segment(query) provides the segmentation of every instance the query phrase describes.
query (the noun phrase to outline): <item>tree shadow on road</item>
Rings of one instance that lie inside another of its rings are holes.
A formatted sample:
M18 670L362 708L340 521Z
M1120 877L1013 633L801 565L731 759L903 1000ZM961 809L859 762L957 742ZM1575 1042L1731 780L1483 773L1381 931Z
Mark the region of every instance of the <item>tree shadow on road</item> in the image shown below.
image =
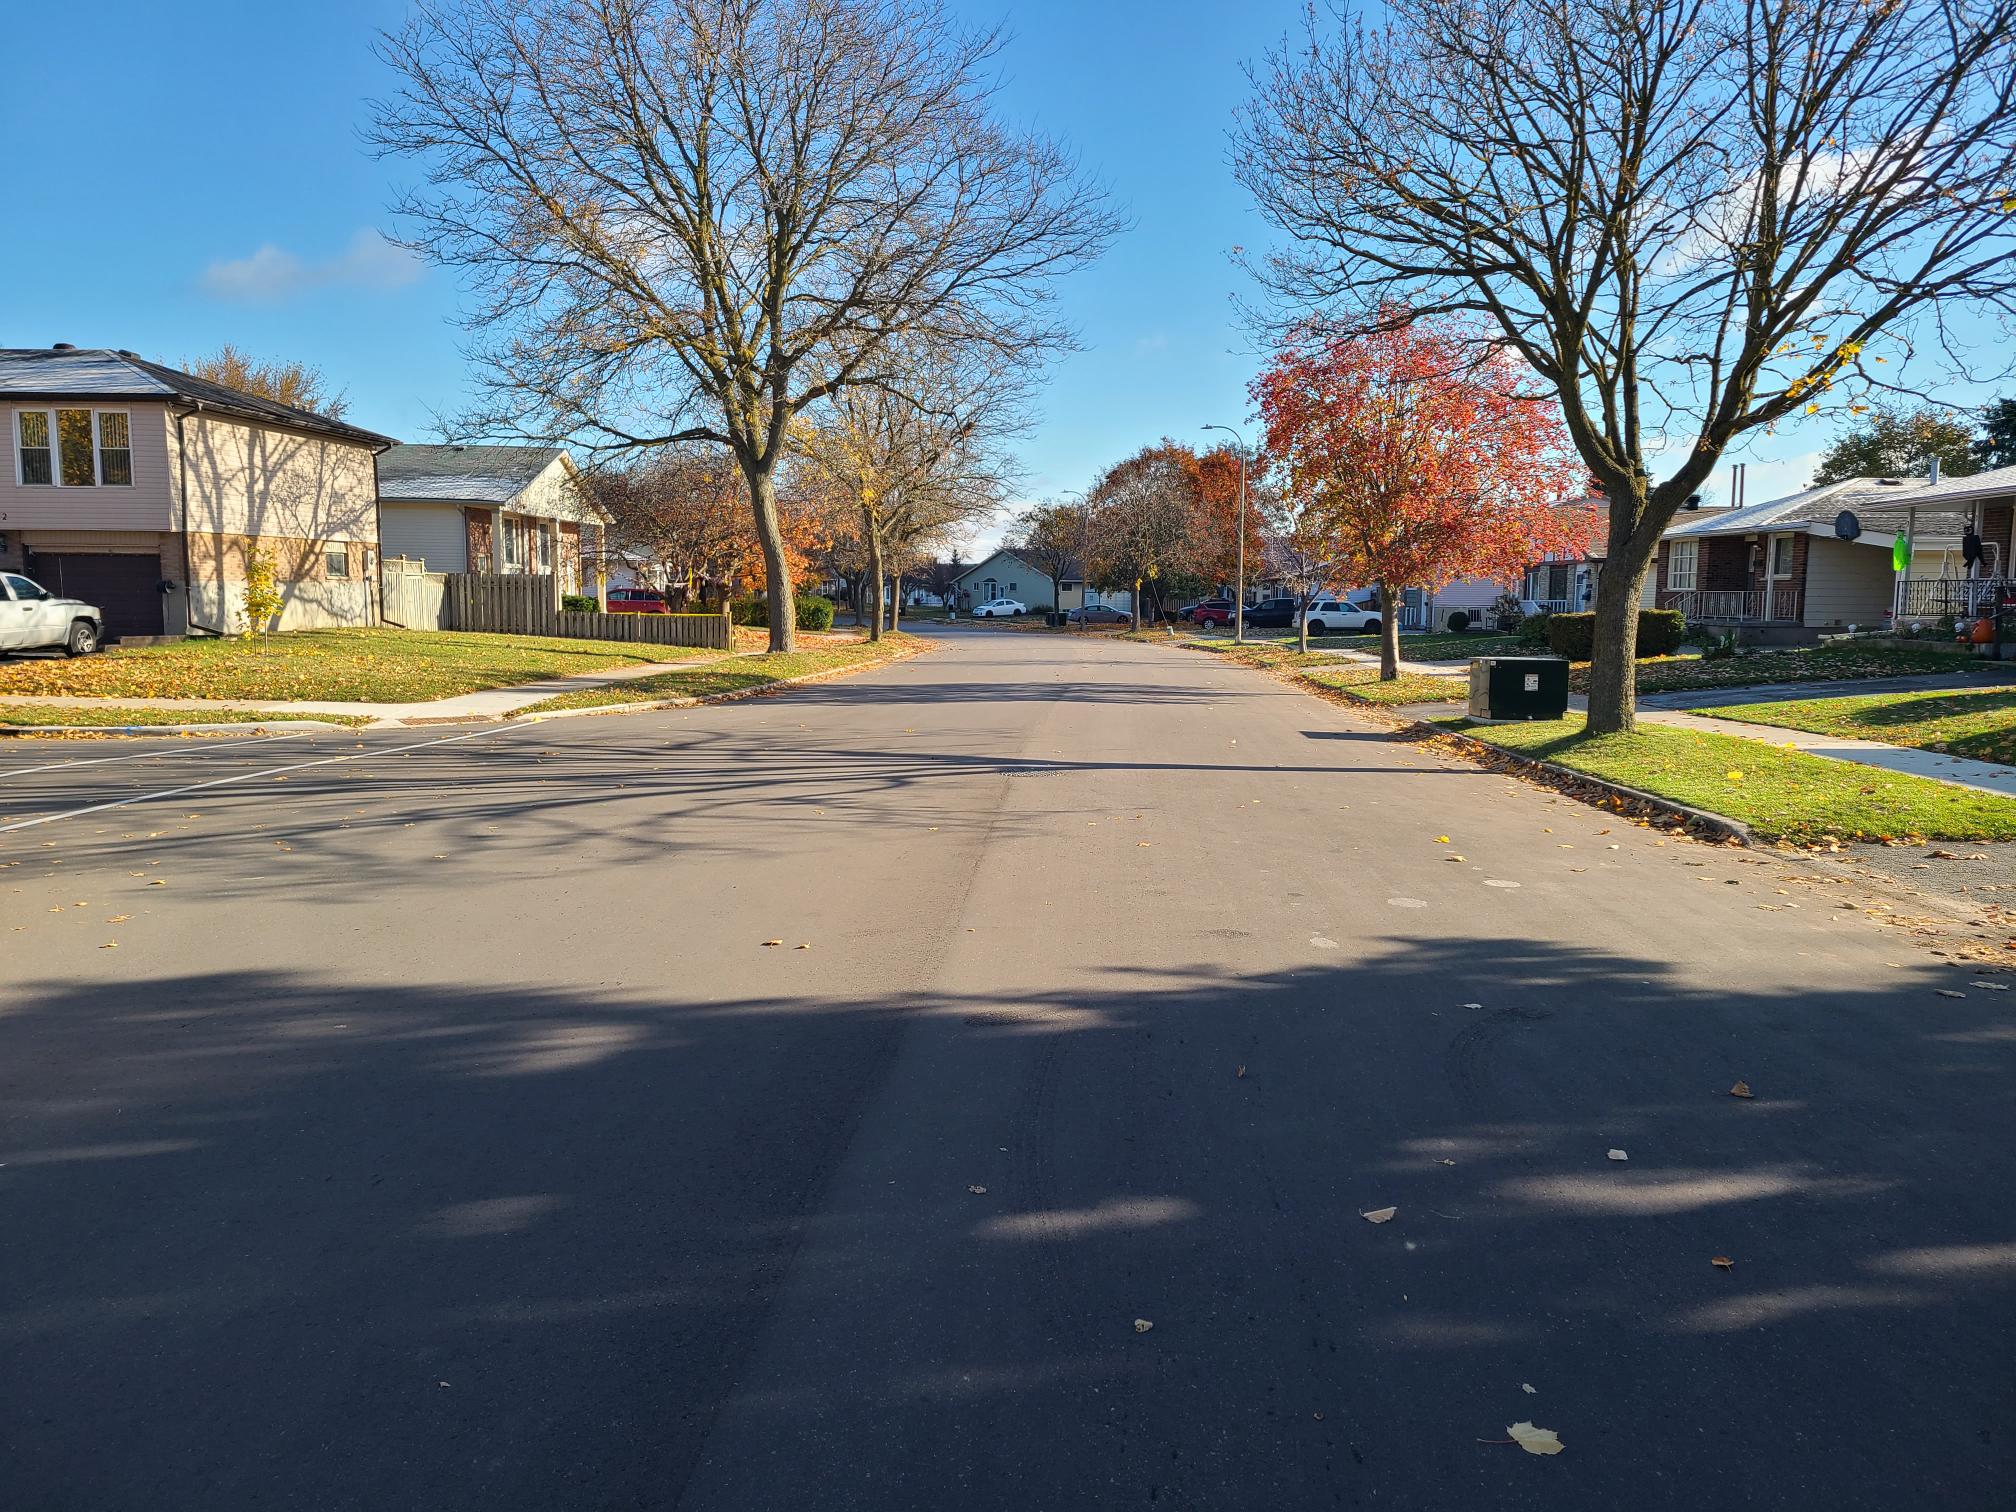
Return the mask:
M1094 990L874 1000L327 983L289 973L224 972L97 985L23 981L0 1009L0 1180L7 1287L0 1301L0 1500L22 1507L633 1507L1244 1507L1990 1506L2007 1486L2015 1253L2007 1090L2016 1026L1994 994L1936 998L1930 968L1881 983L1790 994L1688 988L1659 960L1513 938L1392 939L1363 959L1238 977L1209 961L1107 972ZM1525 1418L1558 1429L1571 1448L1557 1464L1487 1442Z

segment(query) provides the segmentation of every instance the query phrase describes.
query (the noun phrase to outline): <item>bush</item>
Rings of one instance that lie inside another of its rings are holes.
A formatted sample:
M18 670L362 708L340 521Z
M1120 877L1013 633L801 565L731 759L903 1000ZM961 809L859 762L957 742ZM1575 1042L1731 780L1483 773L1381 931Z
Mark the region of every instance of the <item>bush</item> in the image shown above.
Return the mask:
M1500 592L1494 601L1490 613L1496 629L1503 634L1517 631L1525 617L1519 596L1511 591Z
M796 627L801 630L829 630L834 622L835 608L832 600L819 595L798 595L795 600ZM735 600L731 606L731 619L734 624L758 627L768 627L768 599L758 596Z
M1695 638L1703 643L1702 657L1707 661L1733 659L1740 654L1741 647L1736 630L1732 628L1717 634L1705 631L1699 632Z
M1547 634L1546 644L1556 653L1572 661L1589 661L1593 653L1595 616L1593 612L1553 613L1546 618ZM1682 643L1686 628L1684 615L1678 610L1642 610L1638 611L1637 652L1640 657L1668 655Z
M1452 612L1448 617L1447 622L1447 629L1453 633L1463 633L1469 629L1471 622L1471 616L1465 611L1460 610Z
M600 606L595 597L581 594L567 594L562 596L561 608L566 612L599 612Z
M1550 645L1549 627L1550 613L1543 612L1517 620L1514 632L1520 644L1525 647L1539 649Z

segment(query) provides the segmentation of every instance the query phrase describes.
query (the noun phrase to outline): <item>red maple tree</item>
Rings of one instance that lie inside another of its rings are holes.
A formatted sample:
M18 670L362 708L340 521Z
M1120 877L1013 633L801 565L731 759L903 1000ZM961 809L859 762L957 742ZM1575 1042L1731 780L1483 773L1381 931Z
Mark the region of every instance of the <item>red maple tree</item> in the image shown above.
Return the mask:
M1351 585L1376 587L1381 607L1381 677L1398 676L1397 601L1409 586L1433 592L1460 577L1510 580L1549 551L1579 551L1589 536L1588 512L1561 509L1557 503L1584 479L1555 409L1533 377L1510 355L1478 361L1479 332L1454 322L1402 319L1372 334L1346 338L1304 330L1292 334L1252 386L1278 485L1307 502L1335 545L1341 573Z

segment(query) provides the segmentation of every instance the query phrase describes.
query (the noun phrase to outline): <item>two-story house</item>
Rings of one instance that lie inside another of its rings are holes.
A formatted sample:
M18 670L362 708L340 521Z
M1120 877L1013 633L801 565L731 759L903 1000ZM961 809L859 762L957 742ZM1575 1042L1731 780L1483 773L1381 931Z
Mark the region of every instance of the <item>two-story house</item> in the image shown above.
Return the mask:
M247 395L122 351L59 345L44 349L0 349L0 428L9 452L0 469L0 567L22 571L58 593L88 599L104 609L108 636L231 634L241 630L246 567L256 556L271 561L285 603L275 629L377 624L378 510L374 459L392 440L307 410Z

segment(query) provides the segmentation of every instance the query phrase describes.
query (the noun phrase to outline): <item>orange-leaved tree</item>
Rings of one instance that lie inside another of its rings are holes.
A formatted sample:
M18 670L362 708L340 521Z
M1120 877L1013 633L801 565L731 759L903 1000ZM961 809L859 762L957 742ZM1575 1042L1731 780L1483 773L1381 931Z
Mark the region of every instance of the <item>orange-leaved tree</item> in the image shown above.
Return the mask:
M1353 337L1294 331L1250 388L1266 430L1265 447L1282 488L1311 507L1335 543L1341 578L1354 585L1376 587L1381 608L1381 678L1398 677L1397 603L1404 588L1436 591L1459 577L1510 579L1548 551L1579 549L1589 533L1588 514L1555 507L1583 478L1553 406L1527 371L1510 355L1478 361L1479 332L1452 320L1409 320L1397 309L1381 329Z

